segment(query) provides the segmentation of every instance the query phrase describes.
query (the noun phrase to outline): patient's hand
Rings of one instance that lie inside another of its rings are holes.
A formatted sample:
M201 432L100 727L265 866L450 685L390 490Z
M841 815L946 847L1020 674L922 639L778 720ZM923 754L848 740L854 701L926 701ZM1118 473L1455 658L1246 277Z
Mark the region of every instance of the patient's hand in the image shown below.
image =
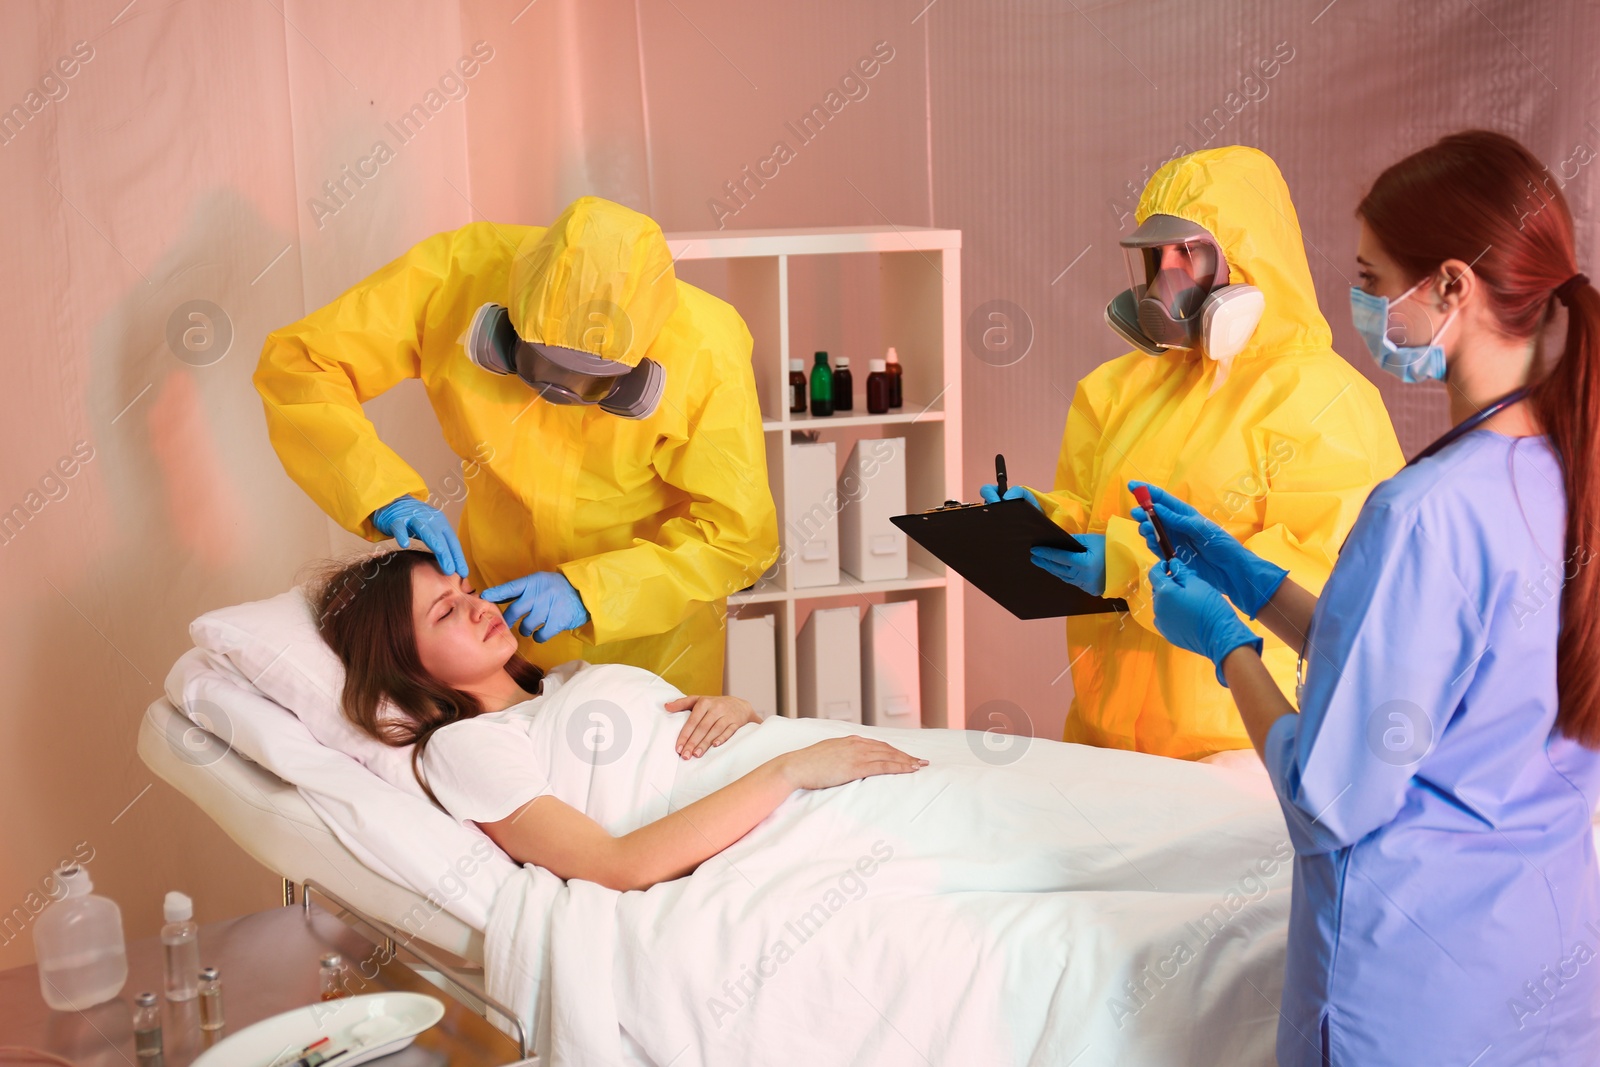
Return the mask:
M786 754L777 758L788 781L797 788L824 789L874 775L908 773L928 765L928 761L907 754L882 741L852 735L846 737L832 738Z
M747 701L733 696L686 696L665 704L665 710L671 713L690 711L689 716L677 740L676 749L681 758L687 759L701 756L710 747L719 746L734 734L742 725L761 722L761 718Z

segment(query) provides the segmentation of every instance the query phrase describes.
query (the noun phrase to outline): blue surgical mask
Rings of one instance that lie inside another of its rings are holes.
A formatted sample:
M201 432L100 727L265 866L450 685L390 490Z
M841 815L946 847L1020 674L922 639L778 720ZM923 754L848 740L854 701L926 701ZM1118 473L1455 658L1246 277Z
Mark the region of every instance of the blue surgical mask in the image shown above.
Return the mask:
M1351 312L1354 326L1379 366L1407 383L1446 379L1446 362L1443 348L1437 341L1455 314L1453 310L1434 333L1434 339L1425 345L1397 345L1387 337L1390 302L1386 297L1370 294L1358 287L1351 287ZM1395 305L1406 299L1426 282L1427 277L1395 300Z

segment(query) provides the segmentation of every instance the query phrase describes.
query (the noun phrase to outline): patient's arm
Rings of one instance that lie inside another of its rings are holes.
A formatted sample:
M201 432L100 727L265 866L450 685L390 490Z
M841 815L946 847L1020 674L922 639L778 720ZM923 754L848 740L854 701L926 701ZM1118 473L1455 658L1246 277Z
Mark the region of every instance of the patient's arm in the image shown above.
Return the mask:
M1272 597L1259 613L1256 619L1290 648L1298 651L1304 648L1318 597L1295 583L1291 578L1285 577Z
M821 789L877 774L907 773L927 764L883 742L854 736L830 739L772 759L731 784L675 812L620 837L613 836L586 814L549 795L535 798L501 821L479 824L486 834L517 863L535 863L564 879L584 879L621 891L640 889L692 873L698 865L743 837L798 788Z

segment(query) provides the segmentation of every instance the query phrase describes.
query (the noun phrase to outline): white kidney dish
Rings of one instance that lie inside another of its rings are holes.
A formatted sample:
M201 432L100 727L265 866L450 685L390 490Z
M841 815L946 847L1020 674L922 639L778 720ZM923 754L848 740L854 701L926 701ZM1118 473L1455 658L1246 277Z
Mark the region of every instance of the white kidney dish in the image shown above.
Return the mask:
M326 1036L331 1040L318 1051L329 1053L351 1045L351 1051L335 1060L338 1067L350 1067L402 1049L443 1017L445 1009L439 1000L419 993L391 992L352 997L310 1005L259 1021L218 1042L193 1061L192 1067L267 1067L296 1060L302 1048Z

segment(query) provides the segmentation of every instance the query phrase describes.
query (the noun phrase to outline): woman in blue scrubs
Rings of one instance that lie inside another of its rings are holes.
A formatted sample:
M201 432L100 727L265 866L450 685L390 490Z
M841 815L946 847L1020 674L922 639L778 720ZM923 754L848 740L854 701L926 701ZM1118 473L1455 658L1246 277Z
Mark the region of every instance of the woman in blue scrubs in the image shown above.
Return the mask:
M1395 164L1380 176L1359 207L1361 285L1351 293L1355 322L1380 366L1407 381L1444 380L1455 428L1370 495L1319 598L1175 498L1153 488L1153 509L1177 556L1153 569L1155 623L1171 642L1213 660L1276 787L1296 852L1290 933L1277 1048L1280 1065L1589 1065L1600 1061L1600 886L1591 823L1600 787L1600 574L1592 565L1600 536L1600 295L1575 265L1571 214L1549 171L1513 139L1480 131L1454 135ZM1302 652L1303 679L1293 706L1259 661L1260 642L1227 601L1260 603L1248 590L1273 591L1259 621ZM1556 319L1565 318L1565 346L1545 353L1539 339ZM1159 542L1149 514L1134 510L1153 549Z

